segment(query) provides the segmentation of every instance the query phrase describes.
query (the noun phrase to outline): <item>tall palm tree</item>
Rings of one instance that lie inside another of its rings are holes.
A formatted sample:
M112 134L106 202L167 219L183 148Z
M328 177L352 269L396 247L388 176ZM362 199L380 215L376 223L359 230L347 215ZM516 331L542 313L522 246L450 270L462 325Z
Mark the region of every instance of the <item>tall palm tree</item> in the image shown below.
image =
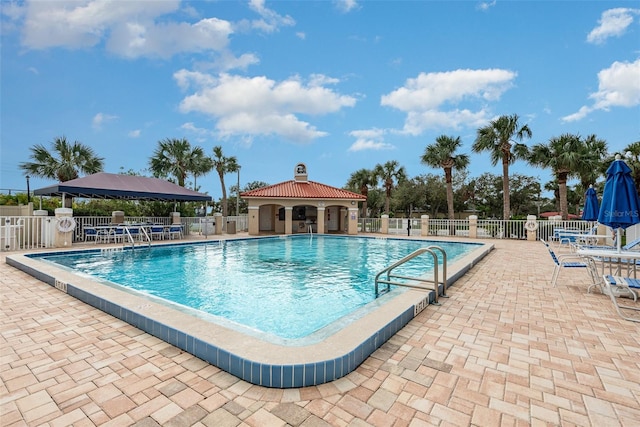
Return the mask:
M469 164L469 156L465 154L455 154L462 144L460 137L455 138L451 136L441 135L436 138L436 142L427 146L421 160L422 163L435 168L441 167L444 171L445 177L447 196L448 215L449 219L455 219L454 206L454 199L452 177L452 169L465 169Z
M156 177L174 177L179 185L184 187L187 177L194 169L194 158L197 157L198 150L202 150L200 147L192 148L188 140L184 138L180 139L175 138L173 139L167 138L158 142L158 145L149 161L151 173Z
M30 158L32 161L20 163L18 167L28 175L51 179L57 179L59 183L78 178L81 173L88 175L101 172L104 166L104 158L98 157L92 148L85 145L77 141L69 143L64 136L57 137L53 140L51 152L42 145L38 144L32 147ZM72 198L65 199L65 207L72 207Z
M519 118L516 114L509 116L502 116L497 119L492 121L486 126L478 129L476 139L471 149L477 153L485 151L490 152L491 163L494 167L500 160L502 161L503 183L503 219L510 219L510 198L509 175L509 166L514 163L516 159L526 159L528 154L528 150L525 144L519 143L524 137L531 138L532 132L526 124L521 126L518 122Z
M406 172L404 167L400 167L398 162L394 160L392 161L387 161L384 165L380 164L376 165L374 169L374 173L376 177L382 180L385 191L385 212L389 215L390 207L390 201L392 192L395 187L396 183L406 180L407 178Z
M205 175L210 172L213 168L213 162L211 158L205 155L204 150L200 147L195 147L192 153L192 169L191 171L194 177L194 185L193 187L194 191L199 191L197 184L197 177Z
M369 191L369 187L377 185L377 178L372 170L366 169L363 168L351 174L348 182L347 183L347 187L353 190L358 191L364 196L368 198ZM366 218L368 210L367 199L364 199L362 206L362 210L361 217Z
M222 213L225 218L227 216L228 208L227 194L224 179L224 174L231 172L237 172L239 167L235 156L225 157L223 154L221 146L215 146L213 149L214 156L212 159L213 168L217 171L220 180L222 191Z
M39 144L31 147L31 153L30 157L33 161L20 163L19 166L26 174L51 179L57 179L60 183L78 178L80 173L87 174L94 174L103 170L104 163L104 159L96 155L93 149L77 141L69 143L63 135L62 137L56 137L52 143L52 150L50 151L44 146Z
M564 220L568 219L567 180L572 177L577 177L582 163L585 157L586 144L578 135L570 134L564 134L559 137L554 137L549 140L547 144L540 143L533 146L530 153L529 162L533 165L551 169L558 182L560 214Z

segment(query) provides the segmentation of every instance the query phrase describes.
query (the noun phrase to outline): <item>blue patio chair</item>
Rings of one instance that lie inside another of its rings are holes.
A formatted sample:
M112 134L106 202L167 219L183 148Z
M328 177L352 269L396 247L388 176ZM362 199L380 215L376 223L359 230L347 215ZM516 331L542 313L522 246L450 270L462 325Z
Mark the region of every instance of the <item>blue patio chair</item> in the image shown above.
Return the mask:
M140 227L136 226L131 226L127 227L129 235L130 235L133 240L142 240L142 234L140 230Z
M548 243L541 239L541 241L546 247L555 265L551 281L552 287L556 287L557 280L561 269L566 268L574 269L579 268L585 268L592 279L594 278L594 274L597 274L597 271L592 270L595 265L595 260L588 261L583 257L574 253L557 255L555 253ZM591 261L594 261L592 265Z
M178 225L175 224L170 226L167 232L168 238L173 239L175 238L182 239L183 236L182 231L182 226L178 224Z
M98 231L96 228L88 226L84 226L83 229L84 237L84 241L87 242L87 241L92 240L96 243L97 243L99 237L98 235Z
M162 225L152 225L149 230L150 230L149 234L152 241L155 237L156 238L160 240L164 240L165 234L164 226Z
M115 243L124 241L124 228L120 226L118 226L113 229L109 237L113 239Z
M621 310L629 310L640 311L640 306L637 305L638 298L636 293L640 291L640 279L619 276L603 275L603 293L608 294L617 312L623 319L635 322L640 322L640 317L629 317ZM620 304L617 299L621 297L627 297L632 299L636 305L632 306L624 304Z

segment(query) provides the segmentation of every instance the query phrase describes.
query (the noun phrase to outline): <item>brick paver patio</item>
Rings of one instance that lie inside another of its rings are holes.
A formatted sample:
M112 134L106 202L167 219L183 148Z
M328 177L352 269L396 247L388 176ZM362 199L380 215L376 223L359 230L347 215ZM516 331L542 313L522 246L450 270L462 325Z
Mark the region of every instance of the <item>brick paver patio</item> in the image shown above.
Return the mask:
M585 270L562 271L557 289L549 286L553 263L541 242L494 241L496 248L450 289L441 306L430 306L352 373L332 383L299 389L271 389L248 384L168 344L75 299L5 264L3 255L0 259L1 310L0 419L1 426L246 426L543 426L640 426L640 324L620 319L607 296L586 293L589 280Z

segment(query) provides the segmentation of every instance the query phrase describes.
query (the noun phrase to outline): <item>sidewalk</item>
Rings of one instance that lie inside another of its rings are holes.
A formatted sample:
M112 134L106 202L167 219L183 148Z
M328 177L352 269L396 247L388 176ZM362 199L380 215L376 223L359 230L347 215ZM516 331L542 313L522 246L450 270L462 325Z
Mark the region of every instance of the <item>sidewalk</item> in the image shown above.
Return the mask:
M290 426L501 426L548 425L608 427L640 425L640 324L620 319L607 296L586 293L589 277L580 269L561 271L557 289L549 285L554 264L541 242L491 240L497 248L450 288L440 307L431 305L349 375L331 383L300 389L270 389L246 383L123 322L82 303L6 265L0 256L0 354L0 426L94 426Z

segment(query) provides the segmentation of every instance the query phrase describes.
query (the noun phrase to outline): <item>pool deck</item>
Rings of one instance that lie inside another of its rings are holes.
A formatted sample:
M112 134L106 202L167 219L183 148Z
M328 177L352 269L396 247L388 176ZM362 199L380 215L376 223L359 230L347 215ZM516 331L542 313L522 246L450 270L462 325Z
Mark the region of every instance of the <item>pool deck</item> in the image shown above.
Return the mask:
M640 426L640 324L620 319L608 297L598 293L586 294L589 278L583 269L562 270L556 289L549 286L554 264L541 242L489 240L496 248L451 287L441 306L430 305L353 372L331 383L296 389L265 388L247 383L126 323L85 304L5 264L5 253L0 254L1 307L0 426L93 426L288 426L522 426L526 425L601 426Z

